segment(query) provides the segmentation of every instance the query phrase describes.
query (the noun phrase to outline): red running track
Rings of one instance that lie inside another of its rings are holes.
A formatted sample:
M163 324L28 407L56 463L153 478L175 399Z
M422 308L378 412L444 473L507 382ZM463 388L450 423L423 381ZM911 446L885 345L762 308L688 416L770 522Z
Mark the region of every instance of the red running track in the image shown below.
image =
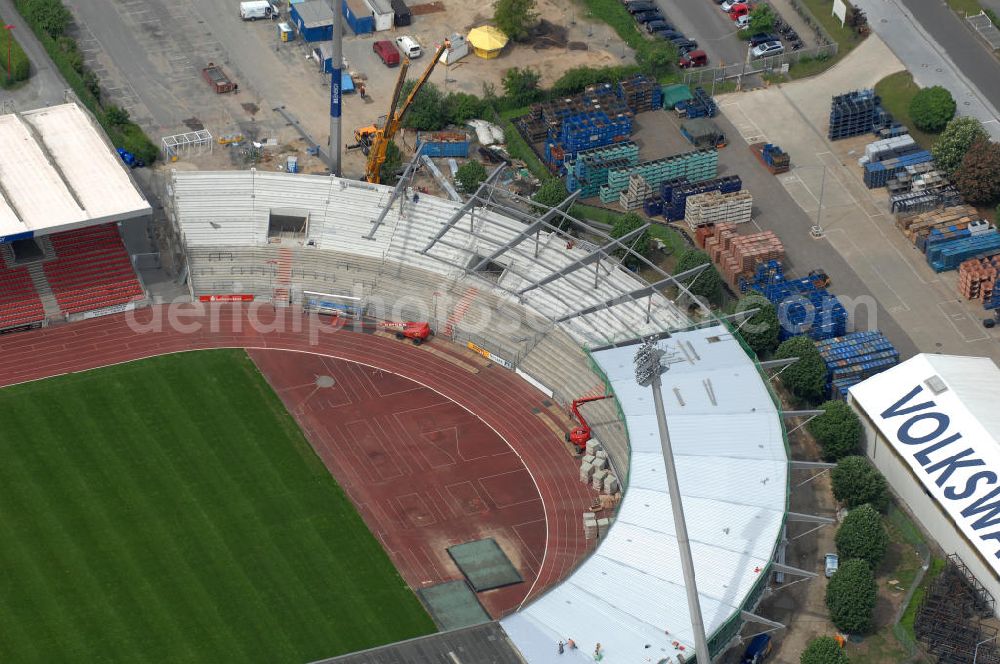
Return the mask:
M307 318L299 310L241 305L216 304L190 307L182 314L162 306L33 331L0 336L0 387L169 353L216 348L266 349L305 352L359 363L397 374L429 388L475 414L507 442L532 474L544 507L546 526L544 555L528 600L569 574L589 549L583 533L581 514L591 503L592 492L577 480L578 468L557 436L536 413L545 410L543 395L511 371L492 365L475 374L443 356L453 353L449 344L434 342L435 352L381 336L343 331L331 332L329 326L315 327L316 317Z
M416 590L463 577L446 550L448 546L479 539L494 538L523 577L524 582L478 594L479 600L494 618L517 608L535 581L545 548L545 515L538 491L523 462L497 434L473 414L435 392L398 375L351 362L295 352L252 349L248 353L277 392L333 476L337 479L410 587Z

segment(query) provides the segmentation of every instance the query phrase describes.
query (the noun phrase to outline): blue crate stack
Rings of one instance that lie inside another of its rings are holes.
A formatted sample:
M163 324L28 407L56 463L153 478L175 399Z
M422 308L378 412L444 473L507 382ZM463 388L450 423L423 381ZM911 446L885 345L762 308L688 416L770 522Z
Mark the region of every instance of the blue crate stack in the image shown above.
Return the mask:
M861 331L817 342L816 346L827 367L828 373L828 383L831 398L846 398L849 387L899 363L899 353L883 334L877 330Z
M710 180L698 183L681 183L669 185L669 189L665 186L661 186L660 196L664 202L663 207L663 213L667 220L672 221L683 219L685 214L686 201L689 196L714 191L718 191L723 194L736 192L741 190L742 184L740 177L735 175Z
M612 117L603 111L588 111L563 117L561 127L549 129L545 147L545 158L549 165L561 171L566 159L575 156L582 151L626 141L634 129L630 115L620 114Z
M912 166L933 161L933 157L929 151L924 150L892 158L877 162L865 164L864 177L864 182L869 189L885 187L889 180L901 173L905 172L908 166Z
M701 87L694 88L694 97L689 100L677 102L675 109L690 119L702 117L712 118L718 114L718 106L712 97Z
M828 137L831 141L871 133L876 127L876 118L880 116L880 101L872 88L853 92L833 97L832 101Z
M619 82L616 91L617 96L624 101L633 113L645 112L661 108L663 104L662 88L658 82L641 74L637 74L631 78Z
M753 290L762 291L764 287L775 283L784 279L782 263L777 260L772 260L759 264L756 268L755 272L750 278L744 277L739 277L738 286L741 294L745 294Z
M817 288L812 278L808 277L789 281L779 277L760 287L753 287L775 305L781 326L779 338L784 340L794 336L805 334L816 340L821 340L846 334L847 312L836 296L830 293L824 288Z
M590 198L598 195L601 187L607 184L609 169L626 169L639 164L639 149L637 144L631 141L624 141L611 146L606 146L578 152L575 157L568 158L565 162L566 176L565 180L567 191L571 192L581 189L580 198Z
M957 269L960 263L969 259L1000 253L1000 234L995 229L990 231L963 238L949 240L927 246L926 258L928 263L936 273Z

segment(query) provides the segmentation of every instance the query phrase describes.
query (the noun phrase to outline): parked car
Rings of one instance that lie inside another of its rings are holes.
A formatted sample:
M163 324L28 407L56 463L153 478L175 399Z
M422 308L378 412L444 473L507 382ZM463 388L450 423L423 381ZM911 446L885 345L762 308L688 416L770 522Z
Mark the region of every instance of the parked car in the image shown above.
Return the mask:
M652 11L642 12L634 16L636 21L641 24L646 24L652 21L659 20L663 20L663 16L657 9Z
M784 48L780 41L767 41L753 48L752 53L755 58L767 57L781 54L784 52Z
M658 30L652 33L655 36L663 39L669 41L676 38L684 38L683 34L674 29L668 29L664 30Z
M720 5L721 11L728 13L734 5L742 3L742 0L724 0Z
M643 1L631 3L627 6L627 10L634 15L645 12L654 11L658 11L658 7L654 3L647 0L641 0Z
M749 24L750 18L750 14L746 14L737 18L736 25L737 29L741 30L747 28Z
M826 578L832 577L839 567L839 558L837 554L833 553L829 553L825 555L825 574Z
M387 67L393 67L400 65L400 54L397 48L391 41L385 40L374 41L373 50Z
M768 634L759 634L751 640L746 649L741 660L741 664L762 664L772 652L773 648L770 635Z
M757 46L766 42L776 41L780 41L780 37L774 34L768 33L756 33L750 37L750 42L751 46Z
M416 39L408 35L404 35L396 38L395 42L401 52L411 59L417 58L421 56L422 52L421 46L416 40Z
M646 23L646 29L650 34L667 30L671 30L674 28L670 24L662 20L654 20Z
M684 37L669 40L677 47L678 51L688 52L698 48L698 44L695 40Z
M693 50L681 56L678 61L678 67L683 68L688 68L706 66L708 62L707 54L701 50Z
M749 15L753 8L750 4L742 2L732 5L728 12L730 19L734 21L734 22L738 20L743 16Z

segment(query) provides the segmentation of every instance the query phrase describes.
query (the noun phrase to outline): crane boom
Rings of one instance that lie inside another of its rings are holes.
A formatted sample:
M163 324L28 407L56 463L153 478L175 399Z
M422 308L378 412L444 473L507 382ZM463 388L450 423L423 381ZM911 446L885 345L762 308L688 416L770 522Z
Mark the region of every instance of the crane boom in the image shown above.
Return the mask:
M399 129L415 98L434 70L441 56L450 45L449 41L445 40L436 50L431 61L397 111L398 100L409 64L408 58L404 58L384 126L374 132L366 166L366 181L373 183L380 183L380 170L386 159L388 145Z

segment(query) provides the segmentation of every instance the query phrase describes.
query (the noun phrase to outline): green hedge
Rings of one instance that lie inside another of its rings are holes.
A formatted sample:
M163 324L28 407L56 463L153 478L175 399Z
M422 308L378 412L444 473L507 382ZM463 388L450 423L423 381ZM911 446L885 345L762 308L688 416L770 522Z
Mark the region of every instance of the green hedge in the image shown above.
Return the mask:
M0 88L10 88L20 82L28 79L30 75L30 63L25 53L17 40L12 38L12 31L0 30L6 34L0 36L0 67L2 71L0 75ZM8 76L7 66L8 48L8 39L13 39L10 43L10 75ZM0 16L0 27L7 24Z
M61 74L79 99L94 115L115 147L125 148L150 165L157 159L159 152L157 145L132 121L117 125L110 122L100 96L98 77L84 66L82 56L75 41L61 34L51 35L46 29L46 16L38 10L38 4L63 5L57 0L45 0L44 4L36 0L14 0L15 7L30 26Z

